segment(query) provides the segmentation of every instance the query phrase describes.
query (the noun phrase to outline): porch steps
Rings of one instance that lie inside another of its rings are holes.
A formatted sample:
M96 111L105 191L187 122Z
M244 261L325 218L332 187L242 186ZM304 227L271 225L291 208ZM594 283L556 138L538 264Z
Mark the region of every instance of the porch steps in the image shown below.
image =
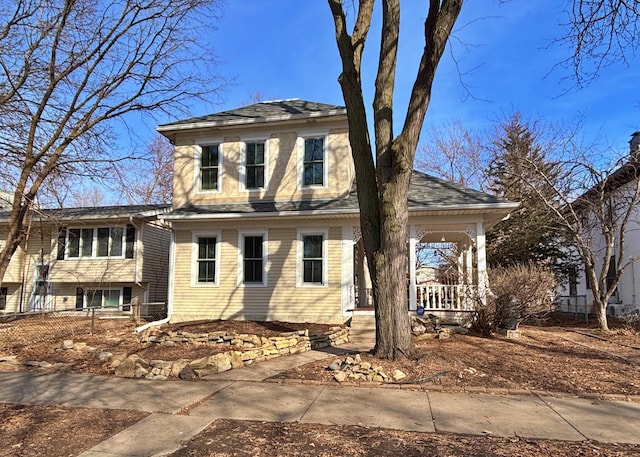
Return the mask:
M349 337L350 342L358 344L375 344L375 319L374 315L368 314L354 314L351 319Z

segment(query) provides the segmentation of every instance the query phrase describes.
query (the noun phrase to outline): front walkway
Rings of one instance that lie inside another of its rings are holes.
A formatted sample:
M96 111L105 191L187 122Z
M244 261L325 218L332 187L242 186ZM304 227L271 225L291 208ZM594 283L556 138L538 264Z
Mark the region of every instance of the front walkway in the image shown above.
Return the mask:
M536 395L492 395L486 394L429 392L395 388L344 387L337 385L264 382L270 376L299 365L330 356L330 352L311 351L215 375L207 382L151 381L67 374L41 374L26 372L0 372L0 402L15 404L39 404L106 409L128 409L153 413L144 419L84 453L83 457L130 456L148 456L169 453L217 419L226 419L313 423L333 425L357 425L423 432L448 432L477 435L510 436L576 441L587 439L604 442L640 444L640 403ZM346 345L332 352L350 348Z

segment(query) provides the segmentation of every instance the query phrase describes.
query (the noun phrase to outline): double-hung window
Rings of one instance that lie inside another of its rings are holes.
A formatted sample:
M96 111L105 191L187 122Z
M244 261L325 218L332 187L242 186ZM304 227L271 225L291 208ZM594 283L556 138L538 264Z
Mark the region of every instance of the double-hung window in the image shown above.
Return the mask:
M324 147L324 137L318 138L305 138L304 141L303 178L303 186L309 186L324 186L324 170L325 166Z
M221 231L197 231L192 233L192 280L191 282L193 286L218 286L220 260L220 247Z
M297 286L327 286L328 265L327 263L328 247L328 234L327 230L303 230L298 232L297 265Z
M220 162L220 148L218 144L211 144L209 145L201 145L200 164L200 168L199 172L200 178L200 190L206 191L213 190L219 190Z
M242 268L239 272L239 283L244 285L267 286L267 274L266 270L267 260L267 232L241 232L239 236L240 255L239 264Z
M264 188L265 186L265 142L249 142L245 144L246 148L245 175L245 188L249 190Z
M322 235L303 235L302 239L303 245L303 282L321 284L323 283L322 266L323 262L322 249L323 238Z

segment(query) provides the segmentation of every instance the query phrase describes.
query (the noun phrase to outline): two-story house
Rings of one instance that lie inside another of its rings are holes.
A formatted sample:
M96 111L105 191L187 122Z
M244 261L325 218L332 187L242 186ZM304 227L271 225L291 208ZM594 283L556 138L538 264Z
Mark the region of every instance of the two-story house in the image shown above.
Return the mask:
M344 322L356 312L372 313L368 297L368 281L361 240L354 167L349 144L346 108L295 99L260 103L245 107L159 126L157 130L169 139L175 147L173 210L161 218L171 222L174 235L170 259L169 313L172 321L210 318L295 321ZM481 293L486 284L485 230L518 205L415 171L409 196L410 234L408 241L408 309L415 310L419 304L433 311L465 313L473 308L462 292L476 287ZM424 289L416 284L415 245L427 241L453 243L459 255L460 283L446 289Z
M33 215L26 241L20 246L12 258L0 289L0 313L9 313L45 310L80 309L95 307L117 310L128 310L131 303L167 302L169 252L171 233L167 224L158 220L158 216L169 209L168 205L123 206L52 209L39 210ZM8 226L8 212L0 212L0 248L3 244Z
M618 316L629 313L638 313L640 309L640 267L638 263L640 259L640 207L631 204L640 194L640 132L634 132L630 141L629 157L625 162L602 181L579 197L574 204L578 213L583 219L583 239L589 243L589 250L593 253L596 276L600 277L604 267L607 242L603 234L603 222L594 216L594 212L606 210L610 223L605 229L614 233L615 240L613 250L605 276L605 290L611 290L618 266L625 267L607 305L607 315ZM592 285L587 279L584 268L576 268L570 273L569 281L559 287L556 303L559 311L584 314L595 312ZM624 237L624 256L620 258L620 239ZM623 218L629 216L623 231ZM586 202L581 209L580 199Z

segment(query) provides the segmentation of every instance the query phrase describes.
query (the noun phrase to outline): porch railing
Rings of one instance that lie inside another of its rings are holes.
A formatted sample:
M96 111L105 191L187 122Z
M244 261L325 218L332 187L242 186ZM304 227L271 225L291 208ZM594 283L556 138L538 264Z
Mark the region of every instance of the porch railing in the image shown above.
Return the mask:
M470 285L459 285L429 284L429 285L416 285L416 306L422 306L425 311L473 311L475 308L474 304L475 300L475 287ZM367 309L373 306L373 302L372 289L365 289L366 296L362 298L358 296L357 290L354 290L354 295L356 308ZM415 308L410 306L410 310Z
M475 290L474 286L464 285L427 284L429 285L420 285L416 286L417 292L417 305L424 307L425 311L438 311L442 310L453 311L472 311L474 308L474 294Z

